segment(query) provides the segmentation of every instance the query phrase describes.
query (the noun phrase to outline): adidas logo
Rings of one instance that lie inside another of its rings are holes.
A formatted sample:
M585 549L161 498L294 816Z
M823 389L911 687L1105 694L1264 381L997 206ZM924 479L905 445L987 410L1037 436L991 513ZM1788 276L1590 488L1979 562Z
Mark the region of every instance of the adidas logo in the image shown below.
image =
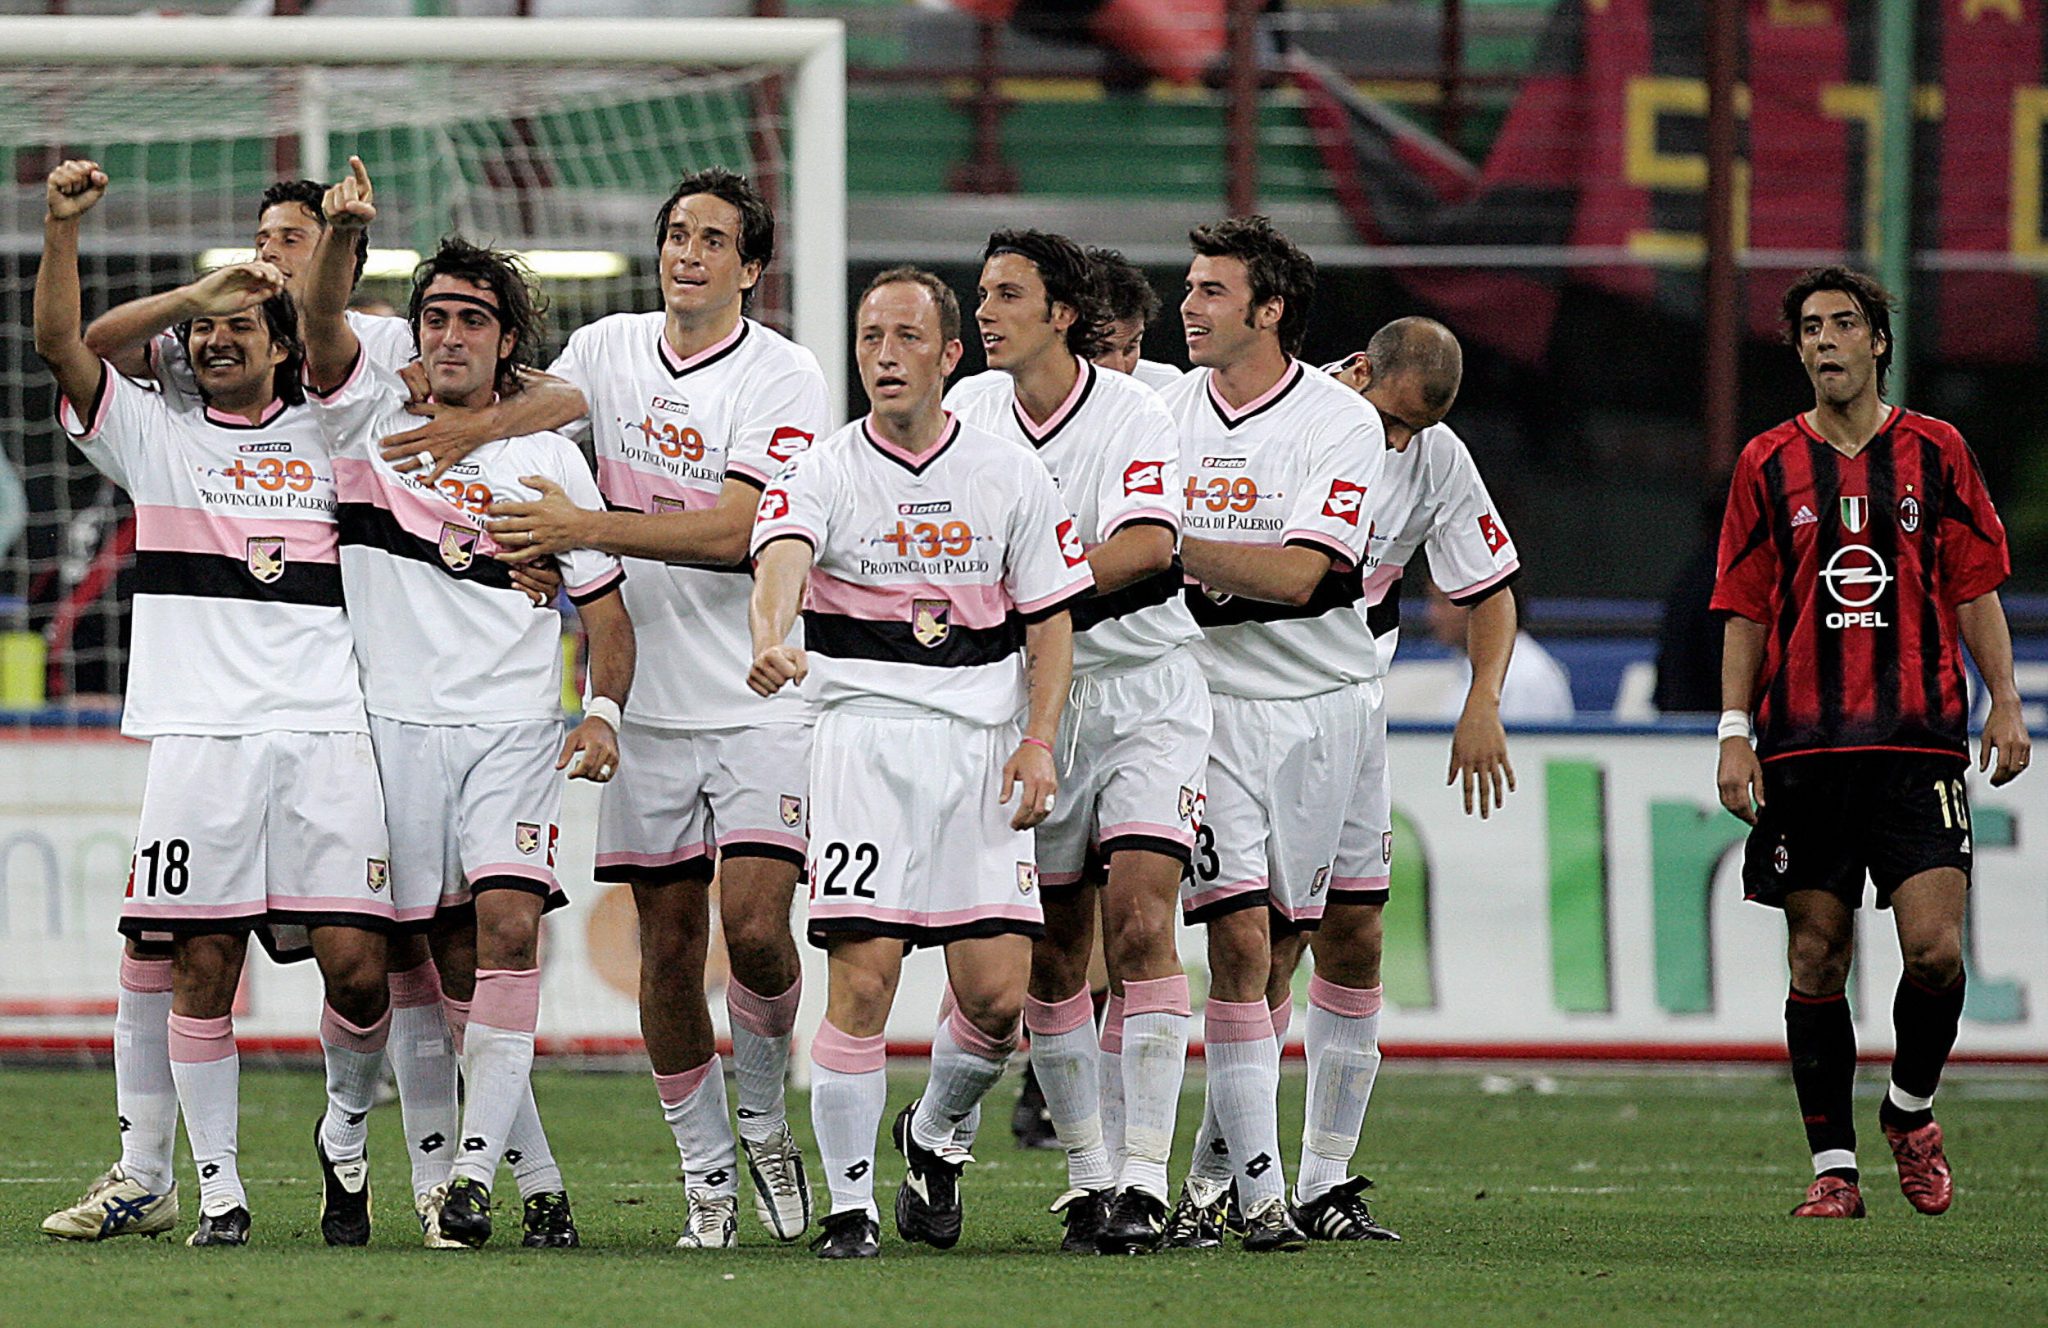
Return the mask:
M1810 506L1802 504L1791 520L1791 526L1795 528L1817 523L1818 519Z

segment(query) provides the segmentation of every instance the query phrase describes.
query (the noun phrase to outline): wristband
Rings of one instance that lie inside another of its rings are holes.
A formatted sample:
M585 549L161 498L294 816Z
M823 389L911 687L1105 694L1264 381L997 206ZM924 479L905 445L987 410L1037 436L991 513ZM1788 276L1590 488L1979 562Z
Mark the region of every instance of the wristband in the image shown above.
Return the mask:
M1729 709L1721 713L1717 731L1717 738L1724 741L1730 738L1739 738L1747 742L1753 737L1750 716L1745 710Z
M620 704L611 698L604 696L593 696L584 703L584 718L600 718L610 725L616 734L620 729L622 717Z
M1043 749L1049 754L1053 752L1053 745L1045 739L1027 735L1020 740L1022 744L1034 745Z

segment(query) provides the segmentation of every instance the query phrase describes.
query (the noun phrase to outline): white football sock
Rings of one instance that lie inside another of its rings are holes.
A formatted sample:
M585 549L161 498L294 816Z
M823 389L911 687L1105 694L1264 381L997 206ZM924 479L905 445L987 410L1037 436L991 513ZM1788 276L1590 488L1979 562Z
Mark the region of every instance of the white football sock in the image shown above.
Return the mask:
M172 1073L191 1151L201 1184L201 1212L216 1216L235 1207L247 1208L247 1197L237 1168L239 1060L230 1016L202 1020L173 1013L168 1018L168 1044Z
M1118 1189L1139 1188L1166 1203L1171 1196L1167 1170L1174 1138L1177 1109L1185 1071L1189 1021L1189 986L1184 974L1164 978L1126 982L1121 1015L1123 1048L1121 1093L1125 1115L1122 1163Z
M124 954L121 961L113 1050L122 1171L131 1179L159 1195L173 1184L173 1157L178 1116L178 1099L170 1060L168 1023L172 998L171 961L166 958L138 958Z
M455 1152L459 1114L455 1044L437 971L431 961L389 976L392 1010L391 1035L385 1051L398 1085L402 1117L415 1196L424 1194L449 1178Z
M366 1028L351 1024L324 1002L319 1029L325 1065L328 1104L322 1125L322 1141L330 1162L353 1162L363 1157L367 1134L367 1120L382 1071L391 1023L390 1008L372 1025Z
M1211 1000L1205 1006L1205 1031L1208 1090L1223 1137L1227 1140L1243 1206L1247 1212L1286 1192L1277 1131L1278 1046L1274 1033L1272 1013L1263 1000L1239 1003Z
M1378 1041L1383 988L1346 988L1315 976L1311 978L1305 1036L1308 1070L1308 1084L1300 1166L1296 1186L1296 1202L1308 1203L1348 1180L1381 1058Z
M738 1131L744 1138L758 1143L775 1135L786 1121L785 1090L791 1034L795 1024L802 988L800 976L784 993L773 997L761 996L734 979L727 980L726 999L734 1056L734 1074L738 1098Z
M873 1198L875 1153L887 1096L885 1036L852 1037L826 1020L811 1043L812 1072L811 1111L814 1130L831 1197L830 1214L864 1209L873 1217L880 1217Z
M691 1069L669 1075L654 1074L664 1118L668 1123L677 1143L687 1191L702 1190L721 1197L737 1193L735 1142L729 1118L721 1057L714 1053L706 1062Z
M529 1079L529 1086L514 1118L506 1140L505 1163L512 1168L517 1187L522 1199L541 1193L564 1191L565 1186L539 1115Z
M1098 1074L1098 1091L1105 1149L1113 1171L1121 1176L1125 1155L1125 1111L1122 1052L1123 1046L1124 996L1112 993L1106 1003L1099 1037Z
M933 1042L929 1076L910 1126L911 1136L926 1149L938 1149L952 1144L958 1127L998 1081L1017 1042L1018 1032L1014 1027L1006 1039L993 1039L976 1027L956 1008L937 1030Z
M1098 1093L1099 1037L1093 1025L1093 1002L1085 985L1077 994L1053 1004L1026 997L1023 1022L1031 1040L1031 1058L1051 1122L1068 1156L1069 1186L1090 1191L1109 1190L1116 1180L1104 1144Z
M536 970L478 970L463 1043L463 1075L466 1087L457 1157L452 1172L454 1178L473 1180L491 1188L513 1121L529 1094L540 993L540 972Z

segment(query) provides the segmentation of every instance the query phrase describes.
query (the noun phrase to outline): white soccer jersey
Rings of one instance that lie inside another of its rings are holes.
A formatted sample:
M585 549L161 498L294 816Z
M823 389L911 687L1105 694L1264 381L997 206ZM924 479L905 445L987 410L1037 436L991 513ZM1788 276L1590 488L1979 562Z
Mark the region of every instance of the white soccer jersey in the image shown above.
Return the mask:
M491 503L537 498L518 478L534 474L555 480L579 506L596 506L596 486L574 444L557 433L531 434L489 442L452 467L436 489L393 469L379 454L378 439L405 427L407 390L394 371L362 356L345 382L326 396L308 393L333 454L340 526L341 562L368 709L377 716L418 724L498 724L560 718L560 618L550 606L537 607L511 582L508 566L491 556L499 547L484 530ZM623 575L616 558L589 550L572 550L557 557L571 600L586 602L612 589Z
M650 513L714 508L728 478L762 487L822 432L828 419L827 386L810 351L746 318L729 338L686 360L677 358L664 338L665 314L657 313L611 315L575 331L550 371L583 391L589 418L569 431L593 441L603 502L614 510ZM747 618L751 581L747 566L687 566L628 558L625 593L643 659L659 663L638 677L625 713L642 723L669 728L723 728L804 717L803 701L793 693L763 700L744 685L753 656Z
M1183 469L1184 530L1187 537L1264 546L1305 545L1331 555L1331 570L1306 606L1284 605L1190 587L1187 598L1205 637L1194 649L1213 692L1253 699L1299 699L1377 676L1373 642L1355 605L1363 593L1360 566L1370 536L1369 493L1379 480L1386 439L1376 412L1354 392L1298 361L1292 361L1280 380L1261 397L1234 410L1214 391L1209 369L1193 370L1164 394L1163 400L1179 426Z
M128 492L134 504L136 550L129 677L121 730L131 737L186 735L236 736L269 731L367 731L338 568L334 474L312 412L278 403L260 424L197 406L181 407L102 364L99 388L82 419L69 400L60 403L60 424L92 465Z
M1045 468L1014 444L950 417L939 445L919 459L880 437L865 418L845 427L779 474L762 497L752 543L755 554L779 537L803 538L815 551L803 621L810 666L804 692L820 705L919 707L985 726L1016 719L1027 701L1022 651L1026 624L1068 609L1094 585L1078 535Z
M396 370L417 359L417 352L409 322L401 317L369 314L351 309L344 316L371 363ZM150 362L158 382L169 398L199 401L194 375L186 348L169 328L149 342ZM419 427L427 421L416 417L405 428Z
M1130 376L1156 391L1162 392L1185 376L1185 371L1163 363L1140 359L1133 367Z
M1427 547L1431 577L1454 603L1473 605L1503 587L1519 573L1518 554L1465 444L1448 424L1439 424L1418 432L1403 451L1386 450L1380 478L1366 506L1372 539L1364 561L1363 593L1357 605L1375 639L1378 673L1383 676L1393 661L1399 630L1400 578L1417 549Z
M1180 463L1174 423L1154 393L1133 378L1083 362L1073 391L1043 424L1030 421L1017 400L1011 374L989 371L956 383L946 401L964 423L981 427L1030 450L1046 466L1075 522L1084 549L1091 550L1130 525L1156 524L1179 536ZM1183 600L1184 577L1177 565L1106 595L1091 596L1073 606L1075 673L1127 668L1154 660L1202 635Z

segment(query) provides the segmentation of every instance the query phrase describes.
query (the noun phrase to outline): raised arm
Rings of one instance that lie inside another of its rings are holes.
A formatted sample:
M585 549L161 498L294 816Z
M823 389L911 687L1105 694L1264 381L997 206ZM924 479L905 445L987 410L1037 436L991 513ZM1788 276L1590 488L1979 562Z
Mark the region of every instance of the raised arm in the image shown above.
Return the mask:
M490 534L509 550L501 557L515 563L575 548L590 548L620 556L679 563L737 566L745 561L747 544L762 490L743 480L727 479L715 507L696 511L649 513L598 511L577 507L558 486L529 476L521 482L543 491L538 500L494 504L489 510L494 519Z
M1308 546L1249 545L1187 537L1182 541L1182 559L1189 575L1214 591L1296 606L1307 605L1334 562L1329 554Z
M328 393L341 386L361 352L360 342L344 317L354 277L356 235L375 219L374 189L360 157L350 157L350 174L328 190L322 205L328 223L317 244L300 298L300 328L305 345L308 377L316 390Z
M793 536L776 539L760 548L755 561L755 583L749 605L749 623L755 657L746 682L758 695L770 696L787 683L801 683L808 672L804 650L786 643L795 622L815 554L809 542Z
M98 202L108 188L108 178L95 161L74 160L61 163L47 178L43 254L37 272L33 303L34 341L37 354L50 366L61 392L83 419L92 411L103 373L100 358L89 349L81 333L81 289L78 265L78 220Z
M264 261L226 265L175 289L126 302L100 315L87 328L83 337L89 349L131 378L148 378L154 370L148 351L151 341L164 330L199 317L222 317L254 307L285 289L283 271Z
M1461 778L1465 813L1474 812L1476 783L1478 812L1483 820L1516 786L1500 711L1500 699L1517 630L1514 595L1500 590L1470 610L1467 622L1467 651L1473 678L1452 739L1447 785Z
M619 759L617 740L617 720L629 693L636 666L636 643L633 627L621 594L615 589L578 606L578 614L586 633L591 702L581 723L567 737L556 768L569 767L579 751L582 755L569 776L604 783L614 775Z
M1722 695L1724 726L1739 714L1745 721L1754 711L1754 687L1764 658L1767 628L1763 623L1732 613L1725 624L1722 669ZM1744 732L1724 732L1719 743L1717 786L1722 806L1750 825L1756 824L1756 809L1764 804L1762 769L1744 724Z
M1958 605L1957 610L1961 633L1991 697L1991 708L1980 739L1979 770L1992 769L1991 784L1998 787L2018 776L2029 765L2031 744L2022 715L2020 698L2015 679L2011 635L1998 592L1993 591ZM1997 754L1996 767L1992 766L1994 750Z

